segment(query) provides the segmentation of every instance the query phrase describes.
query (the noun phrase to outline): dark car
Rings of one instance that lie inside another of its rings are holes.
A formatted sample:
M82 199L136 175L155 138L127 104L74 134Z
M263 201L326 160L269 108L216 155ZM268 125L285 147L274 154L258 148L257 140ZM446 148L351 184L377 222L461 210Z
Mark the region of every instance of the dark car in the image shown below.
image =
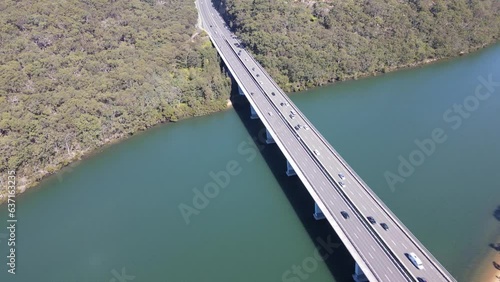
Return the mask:
M425 278L421 277L417 277L417 281L420 282L427 282L427 280Z
M380 224L381 226L384 230L388 230L389 228L387 224L386 223L382 223Z
M346 219L349 218L349 214L347 212L343 211L341 211L341 215Z
M367 219L368 219L370 223L375 224L376 222L374 218L370 216L368 216Z
M274 96L276 95L275 92L270 93Z

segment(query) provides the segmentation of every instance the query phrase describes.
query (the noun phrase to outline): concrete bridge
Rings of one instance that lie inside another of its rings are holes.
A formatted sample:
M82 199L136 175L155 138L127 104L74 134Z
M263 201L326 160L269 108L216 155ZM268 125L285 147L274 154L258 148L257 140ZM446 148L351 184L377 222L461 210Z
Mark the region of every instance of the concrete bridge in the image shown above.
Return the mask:
M287 161L286 175L297 175L301 180L315 202L313 217L317 219L326 219L331 225L356 261L353 277L354 281L456 281L447 271L389 209L313 126L263 68L250 54L246 52L242 45L226 26L210 0L197 0L197 6L203 27L209 35L220 56L238 84L240 94L246 96L251 106L251 119L260 119L266 128L267 144L276 143L286 157ZM418 258L416 263L409 259L413 253Z

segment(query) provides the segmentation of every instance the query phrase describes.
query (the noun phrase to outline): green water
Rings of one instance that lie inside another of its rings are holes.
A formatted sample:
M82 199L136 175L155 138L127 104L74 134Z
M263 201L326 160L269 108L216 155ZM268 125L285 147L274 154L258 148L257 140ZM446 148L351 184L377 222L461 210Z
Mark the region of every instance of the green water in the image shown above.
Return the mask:
M235 109L156 128L113 146L52 178L18 198L16 239L17 247L16 275L7 274L7 242L0 236L0 281L84 282L155 281L282 281L282 275L305 262L307 270L301 281L350 281L354 261L343 247L325 248L320 242L330 240L335 243L339 240L325 221L314 222L312 201L296 177L285 177L286 162L275 145L263 146L259 138L262 127L259 121L249 120L247 106L235 100ZM480 83L477 77L492 75L494 81L500 81L500 44L473 55L416 69L315 89L302 94L292 95L292 99L331 143L396 214L459 281L465 281L498 233L500 224L491 213L500 203L500 85L455 129L442 117L445 112L474 93ZM413 141L431 138L434 128L441 128L447 138L402 182L390 188L384 176L387 171L397 174L400 155L407 159L418 148ZM191 216L181 215L180 205L193 207L194 188L200 191L213 180L209 172L228 175L219 191L210 190L213 197L199 203ZM315 247L330 256L326 262L314 260ZM7 226L6 206L1 206L0 224Z

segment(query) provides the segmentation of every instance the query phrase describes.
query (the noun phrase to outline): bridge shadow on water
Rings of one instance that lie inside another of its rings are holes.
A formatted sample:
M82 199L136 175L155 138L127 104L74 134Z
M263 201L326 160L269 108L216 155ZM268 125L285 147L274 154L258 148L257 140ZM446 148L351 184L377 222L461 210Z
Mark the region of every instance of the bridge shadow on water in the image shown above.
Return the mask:
M313 218L314 206L314 201L305 187L297 176L288 177L286 174L286 159L276 144L271 144L267 145L265 141L266 136L265 131L265 127L259 119L255 120L250 119L250 105L245 96L238 95L238 86L233 79L232 86L231 101L235 110L244 126L255 141L257 148L260 148L260 152L280 186L283 192L294 209L297 216L308 233L317 250L322 254L329 254L325 262L335 281L340 282L353 281L352 276L354 269L354 260L326 219L317 221ZM336 244L336 248L332 251L328 252L320 243L320 241L327 242L329 237L331 241ZM301 266L305 257L297 260L296 265ZM293 277L299 277L292 274ZM311 275L315 275L312 271Z

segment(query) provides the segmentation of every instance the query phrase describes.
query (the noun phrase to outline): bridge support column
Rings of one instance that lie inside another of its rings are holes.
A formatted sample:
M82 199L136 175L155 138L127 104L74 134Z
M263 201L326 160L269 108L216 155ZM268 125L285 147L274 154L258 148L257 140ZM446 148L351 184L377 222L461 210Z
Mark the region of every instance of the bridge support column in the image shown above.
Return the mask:
M273 138L267 129L266 127L266 142L267 144L271 144L275 143L274 139Z
M357 263L356 261L355 264L355 271L353 275L352 276L355 282L367 282L369 281Z
M313 215L316 220L326 219L325 218L325 217L323 213L315 201L314 208L314 213Z
M250 118L253 119L259 119L259 117L252 105L250 105L250 110L251 114Z
M239 95L243 95L244 96L245 95L240 86L238 86L238 91Z
M296 173L294 169L291 164L290 164L288 160L287 161L287 168L286 172L287 176L292 176L296 175Z

